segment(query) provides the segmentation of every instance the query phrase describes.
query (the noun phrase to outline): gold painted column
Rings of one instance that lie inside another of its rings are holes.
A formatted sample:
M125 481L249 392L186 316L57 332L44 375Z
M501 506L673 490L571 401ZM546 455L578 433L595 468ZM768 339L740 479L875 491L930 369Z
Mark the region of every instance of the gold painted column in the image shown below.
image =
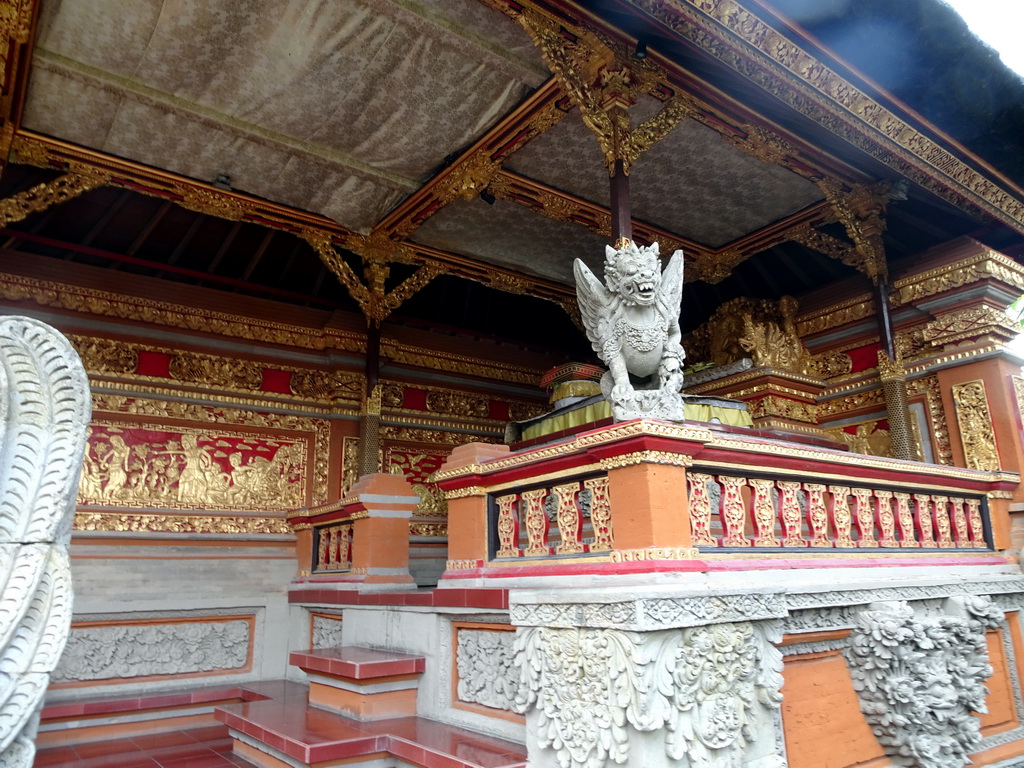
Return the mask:
M365 389L359 415L359 452L358 473L361 477L379 472L378 458L380 454L380 432L382 388L379 382L380 352L380 326L370 321L367 333L366 356L364 371L365 375Z

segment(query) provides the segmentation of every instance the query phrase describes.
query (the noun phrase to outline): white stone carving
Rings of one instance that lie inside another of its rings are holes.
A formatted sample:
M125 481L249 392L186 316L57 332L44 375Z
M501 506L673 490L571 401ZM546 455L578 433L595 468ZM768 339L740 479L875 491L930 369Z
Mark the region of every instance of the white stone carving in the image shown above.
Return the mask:
M664 597L654 595L638 596L628 600L613 600L608 592L590 594L594 602L583 602L584 595L579 602L559 603L539 601L535 603L525 602L523 594L513 594L509 617L514 625L521 626L575 627L598 627L643 631L674 628L733 621L753 621L784 617L787 613L784 593L767 589L759 590L752 588L749 593L700 593L691 595Z
M526 712L531 764L557 763L561 768L599 768L611 763L623 764L653 739L660 740L661 761L682 768L752 764L784 767L773 725L781 699L782 655L772 643L781 639L778 621L729 623L644 633L592 628L559 629L540 627L519 628L516 643L516 664L521 668L522 688L516 706Z
M683 260L681 251L676 250L662 274L657 242L647 248L631 242L621 249L606 247L605 284L578 258L574 264L578 300L587 335L597 353L610 369L601 380L602 393L611 404L615 421L639 418L683 420L683 401L680 391L683 383L682 364L685 354L680 343L679 315L683 283Z
M54 681L83 681L105 679L119 679L157 675L182 674L239 669L245 666L249 655L251 622L240 619L226 621L192 621L161 624L157 623L109 625L73 629L60 663L53 673Z
M460 628L457 634L457 661L458 677L457 694L460 701L479 704L496 709L515 711L515 699L519 689L519 669L515 666L513 647L516 635L513 631L483 630Z
M988 596L949 597L944 616L920 616L905 602L874 603L859 614L846 654L861 707L879 742L895 765L917 768L955 768L971 763L967 756L981 741L979 722L973 712L986 712L984 682L993 672L988 663L985 630L1000 626L1004 615Z
M8 768L28 768L35 758L34 740L42 698L65 643L71 618L72 597L68 551L78 481L91 411L88 381L78 356L60 333L42 323L25 317L0 318L0 558L0 583L4 588L0 606L0 764Z
M312 622L312 633L311 644L314 649L319 649L341 647L343 643L342 629L343 621L341 616L330 616L314 614Z

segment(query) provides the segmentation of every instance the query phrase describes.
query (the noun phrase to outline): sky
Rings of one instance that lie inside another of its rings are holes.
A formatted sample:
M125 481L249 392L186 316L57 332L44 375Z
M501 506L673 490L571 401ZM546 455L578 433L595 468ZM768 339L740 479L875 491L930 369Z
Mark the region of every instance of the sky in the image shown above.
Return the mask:
M1002 60L1008 67L1024 77L1024 6L1024 0L944 0L962 16L972 31L985 42L998 51Z

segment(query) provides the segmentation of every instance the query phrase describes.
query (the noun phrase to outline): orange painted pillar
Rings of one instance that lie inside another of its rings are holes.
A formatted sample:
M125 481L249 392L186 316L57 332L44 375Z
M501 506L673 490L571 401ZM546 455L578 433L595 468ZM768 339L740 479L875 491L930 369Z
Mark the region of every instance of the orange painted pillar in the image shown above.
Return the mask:
M458 488L444 490L448 501L448 568L479 568L488 557L488 548L486 488L474 483L471 475L468 484ZM468 443L456 448L439 471L463 468L509 455L509 446L478 443Z
M312 563L312 547L313 533L312 526L308 523L293 524L293 528L296 538L296 554L298 565L298 575L300 578L307 577L311 574Z
M367 584L412 584L413 580L409 572L409 520L420 499L404 476L378 473L362 476L352 488L346 498L355 502L346 506L346 511L353 522L351 573L362 576L361 582Z
M612 514L612 527L615 550L639 550L651 548L689 548L691 544L691 530L689 518L686 472L687 456L680 455L678 464L645 463L641 460L608 470L609 498Z

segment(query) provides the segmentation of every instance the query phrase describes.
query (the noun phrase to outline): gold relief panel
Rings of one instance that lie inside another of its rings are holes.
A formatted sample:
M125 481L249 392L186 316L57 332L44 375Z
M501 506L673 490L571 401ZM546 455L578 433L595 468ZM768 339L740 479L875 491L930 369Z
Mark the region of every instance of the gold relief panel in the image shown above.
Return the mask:
M122 342L88 336L68 335L67 337L78 354L86 371L92 375L117 374L129 374L135 372L139 363L138 350L133 346Z
M1024 269L1012 259L996 251L987 250L985 252L961 261L897 280L893 284L893 301L895 306L911 303L927 297L953 290L984 279L993 279L1011 286L1019 292L1024 290Z
M308 399L328 402L345 401L360 404L365 385L363 376L358 373L342 371L297 370L292 373L290 381L290 388L293 394Z
M980 470L997 471L1001 468L984 383L981 379L953 385L952 391L956 409L956 414L967 468Z
M489 417L490 408L489 401L486 397L451 391L430 390L426 398L426 406L429 411L451 416L485 419Z
M914 379L907 382L908 396L913 399L922 398L935 455L936 463L944 465L953 465L953 459L947 422L941 396L941 388L937 376L933 375ZM923 444L925 436L918 434L918 445ZM911 425L916 424L916 419L911 418Z
M459 446L470 442L491 443L502 443L502 438L496 436L471 434L461 431L434 429L426 427L413 427L393 425L381 425L380 434L382 440L401 442L430 444L437 446ZM464 429L464 425L452 424L452 427L460 426Z
M275 487L272 510L327 502L330 422L323 419L193 403L139 398L115 394L93 393L93 422L80 491L81 503L111 506L174 508L202 508L217 503L216 509L268 509L268 499L258 497ZM205 492L199 474L208 479ZM184 473L185 489L179 488Z
M155 423L93 420L79 486L78 501L83 506L142 508L283 511L307 505L309 501L307 467L312 446L309 438L289 439L220 428L215 431L179 426L164 426Z

